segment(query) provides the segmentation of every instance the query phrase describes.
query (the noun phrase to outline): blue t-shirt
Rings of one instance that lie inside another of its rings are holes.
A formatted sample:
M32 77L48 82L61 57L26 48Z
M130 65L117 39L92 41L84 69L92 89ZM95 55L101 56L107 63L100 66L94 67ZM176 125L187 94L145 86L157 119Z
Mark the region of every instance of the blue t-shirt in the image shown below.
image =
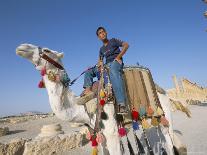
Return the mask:
M106 46L104 45L100 48L99 55L99 56L102 61L105 56L106 62L107 63L114 61L114 60L120 52L121 52L119 47L122 47L123 41L122 41L118 39L112 38L112 40L111 38ZM122 58L121 59L122 61Z

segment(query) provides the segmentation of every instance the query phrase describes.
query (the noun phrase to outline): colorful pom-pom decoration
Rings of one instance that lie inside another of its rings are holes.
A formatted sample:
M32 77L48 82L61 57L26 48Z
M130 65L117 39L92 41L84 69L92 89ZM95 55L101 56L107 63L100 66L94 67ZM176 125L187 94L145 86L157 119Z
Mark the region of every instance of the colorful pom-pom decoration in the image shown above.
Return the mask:
M99 144L103 143L104 141L104 136L99 132L97 135L96 140Z
M150 126L148 122L144 119L142 121L142 125L143 129L147 129L151 127Z
M116 114L116 119L118 123L120 123L124 121L123 115L120 114Z
M38 85L39 88L45 88L45 85L43 80L41 80Z
M126 135L126 129L123 127L122 127L118 129L118 134L119 132L120 137L122 137Z
M108 118L107 114L103 111L101 113L101 119L103 120L107 120Z
M164 114L162 109L158 106L156 112L157 110L157 115L163 115Z
M139 116L138 110L137 112L134 108L132 111L132 119L136 121L138 120Z
M55 80L56 77L53 71L49 71L48 78L49 80L54 82L56 79Z
M90 140L91 138L91 133L89 132L87 132L86 137L86 139Z
M98 146L98 144L96 140L96 135L92 135L90 140L91 140L92 143L91 143L93 147L96 146Z
M139 130L139 125L137 121L134 121L132 122L133 130Z
M105 93L103 89L101 89L100 92L100 98L104 98L105 97Z
M142 117L146 115L146 110L144 106L141 106L139 111L140 117Z
M164 115L163 117L162 115L161 120L161 124L165 127L169 127L169 122Z
M43 69L42 67L41 74L43 77L46 73L46 67L44 67Z
M154 113L154 111L150 105L147 109L147 114L148 116L152 116Z
M100 105L103 106L105 105L105 100L103 99L100 100Z
M154 126L158 126L159 124L158 119L154 117L152 117L151 121L151 125Z
M97 147L93 147L92 150L92 155L98 155L98 151Z
M55 80L57 81L55 82L60 82L61 78L60 80L60 75L58 74L56 74Z

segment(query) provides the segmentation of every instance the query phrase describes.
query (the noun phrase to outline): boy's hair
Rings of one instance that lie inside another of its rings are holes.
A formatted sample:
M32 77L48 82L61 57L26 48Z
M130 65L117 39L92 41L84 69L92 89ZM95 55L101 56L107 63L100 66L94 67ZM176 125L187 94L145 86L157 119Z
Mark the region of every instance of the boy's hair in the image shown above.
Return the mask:
M96 35L98 36L99 29L100 31L101 29L105 31L106 33L106 29L103 27L98 27L96 31Z

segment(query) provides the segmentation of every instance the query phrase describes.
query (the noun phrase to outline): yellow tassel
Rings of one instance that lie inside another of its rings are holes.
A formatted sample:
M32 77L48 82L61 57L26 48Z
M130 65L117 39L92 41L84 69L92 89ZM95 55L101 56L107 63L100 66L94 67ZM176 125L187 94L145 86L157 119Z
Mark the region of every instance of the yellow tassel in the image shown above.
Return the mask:
M143 129L147 129L151 127L150 126L148 122L144 119L142 121L142 125Z
M92 150L92 155L98 155L98 151L97 147L93 147Z
M162 109L159 107L157 107L157 115L163 115L164 114Z
M152 117L151 121L151 125L154 126L158 126L159 124L158 119L154 117Z
M100 97L103 98L105 97L105 93L104 90L101 89L100 92Z

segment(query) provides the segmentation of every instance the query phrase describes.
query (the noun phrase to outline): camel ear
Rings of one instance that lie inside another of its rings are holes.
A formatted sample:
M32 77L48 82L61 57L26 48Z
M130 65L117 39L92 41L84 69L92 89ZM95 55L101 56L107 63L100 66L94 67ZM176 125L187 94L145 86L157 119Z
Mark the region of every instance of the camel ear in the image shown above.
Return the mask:
M57 55L58 58L63 58L64 54L63 52L59 53Z

